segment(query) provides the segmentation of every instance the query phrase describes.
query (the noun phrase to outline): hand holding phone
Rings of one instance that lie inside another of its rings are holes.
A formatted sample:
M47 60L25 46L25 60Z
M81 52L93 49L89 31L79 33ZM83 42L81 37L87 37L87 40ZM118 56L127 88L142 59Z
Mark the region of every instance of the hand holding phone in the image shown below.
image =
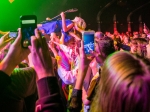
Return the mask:
M31 46L31 36L35 35L34 32L34 31L37 27L37 19L35 15L25 15L20 17L21 23L21 28L22 36L22 40L21 41L22 47L27 48L30 44Z
M91 51L94 51L94 36L95 32L93 31L83 31L82 35L84 47L85 54L89 55Z

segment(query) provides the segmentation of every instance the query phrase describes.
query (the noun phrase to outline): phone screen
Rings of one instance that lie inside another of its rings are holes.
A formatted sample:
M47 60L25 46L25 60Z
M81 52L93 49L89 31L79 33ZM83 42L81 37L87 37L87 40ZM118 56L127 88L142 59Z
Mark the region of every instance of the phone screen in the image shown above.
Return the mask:
M90 54L90 51L94 51L94 36L95 32L93 31L85 31L84 33L83 31L82 37L83 35L84 47L85 54Z
M35 35L34 34L34 31L37 25L36 22L36 17L35 19L33 15L33 17L31 16L24 16L26 17L23 16L21 20L21 24L22 38L22 46L25 47L29 47L27 46L31 45L31 36Z
M18 32L16 31L10 31L9 33L9 37L12 38L16 38L18 36Z

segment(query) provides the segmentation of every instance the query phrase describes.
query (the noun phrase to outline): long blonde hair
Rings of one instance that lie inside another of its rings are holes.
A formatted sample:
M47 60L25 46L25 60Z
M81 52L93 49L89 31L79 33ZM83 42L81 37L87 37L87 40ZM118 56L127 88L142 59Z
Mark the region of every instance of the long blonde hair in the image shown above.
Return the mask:
M92 103L90 112L149 112L150 110L150 70L149 65L148 65L142 60L126 52L122 51L115 53L111 56L107 58L102 69L100 82L99 83L97 87L96 95L95 96Z
M86 22L84 21L85 20L80 17L74 17L76 18L72 21L75 23L76 23L79 28L83 30L86 28Z

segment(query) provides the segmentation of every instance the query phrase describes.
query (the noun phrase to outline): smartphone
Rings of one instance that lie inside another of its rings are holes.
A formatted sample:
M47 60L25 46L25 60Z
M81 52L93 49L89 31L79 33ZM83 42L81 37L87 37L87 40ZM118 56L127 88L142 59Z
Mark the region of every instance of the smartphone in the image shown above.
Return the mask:
M34 32L34 31L37 27L37 17L34 15L24 15L20 17L21 29L22 34L22 38L21 43L23 48L27 48L30 44L31 46L31 36L35 35Z
M94 39L95 31L86 31L82 32L82 37L84 45L84 50L85 54L90 55L90 52L93 51L94 51Z
M9 33L9 37L12 38L16 38L18 35L18 31L10 31Z

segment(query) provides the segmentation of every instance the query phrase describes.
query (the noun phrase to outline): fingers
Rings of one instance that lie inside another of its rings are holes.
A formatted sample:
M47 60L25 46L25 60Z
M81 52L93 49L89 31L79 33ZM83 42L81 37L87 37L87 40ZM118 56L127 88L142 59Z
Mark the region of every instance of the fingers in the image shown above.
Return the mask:
M51 20L48 16L46 19L47 20Z
M34 32L35 32L35 37L33 37L33 39L34 41L36 37L38 39L35 41L39 41L35 43L38 44L42 44L42 37L38 29L36 28Z
M38 42L36 37L35 36L31 36L31 45L33 46L28 46L28 47L30 50L31 51L35 50L38 46Z
M9 34L9 32L8 32L2 37L7 38L8 38Z
M63 15L64 13L65 12L61 12L60 15Z
M31 53L32 49L32 46L28 46L28 48L30 51Z
M81 43L81 47L79 48L80 56L80 57L84 58L85 56L84 48L83 41L82 39Z
M82 52L84 52L84 48L83 39L81 42L81 48Z
M40 39L40 35L38 29L36 29L34 30L35 36L31 36L31 45L33 46L29 46L27 47L31 50L30 51L34 49L35 50L37 48L40 41L38 43L38 39Z
M65 16L64 12L61 12L60 14L63 19Z
M22 35L21 32L21 28L18 28L18 35L13 44L16 45L16 44L20 44L21 42Z
M44 36L42 39L42 45L46 51L47 49L48 51L48 45Z
M7 33L1 37L2 38L0 39L5 41L8 37L9 39L9 32Z
M8 38L5 42L7 43L15 39L13 38Z
M37 28L35 30L35 35L39 40L41 37L40 33Z
M32 41L33 42L34 46L32 47L36 47L40 46L44 48L46 51L48 49L48 45L47 45L45 37L42 37L42 36L38 29L35 29L35 37L30 37L33 38L31 43L32 45ZM36 40L36 43L34 43L35 42Z

